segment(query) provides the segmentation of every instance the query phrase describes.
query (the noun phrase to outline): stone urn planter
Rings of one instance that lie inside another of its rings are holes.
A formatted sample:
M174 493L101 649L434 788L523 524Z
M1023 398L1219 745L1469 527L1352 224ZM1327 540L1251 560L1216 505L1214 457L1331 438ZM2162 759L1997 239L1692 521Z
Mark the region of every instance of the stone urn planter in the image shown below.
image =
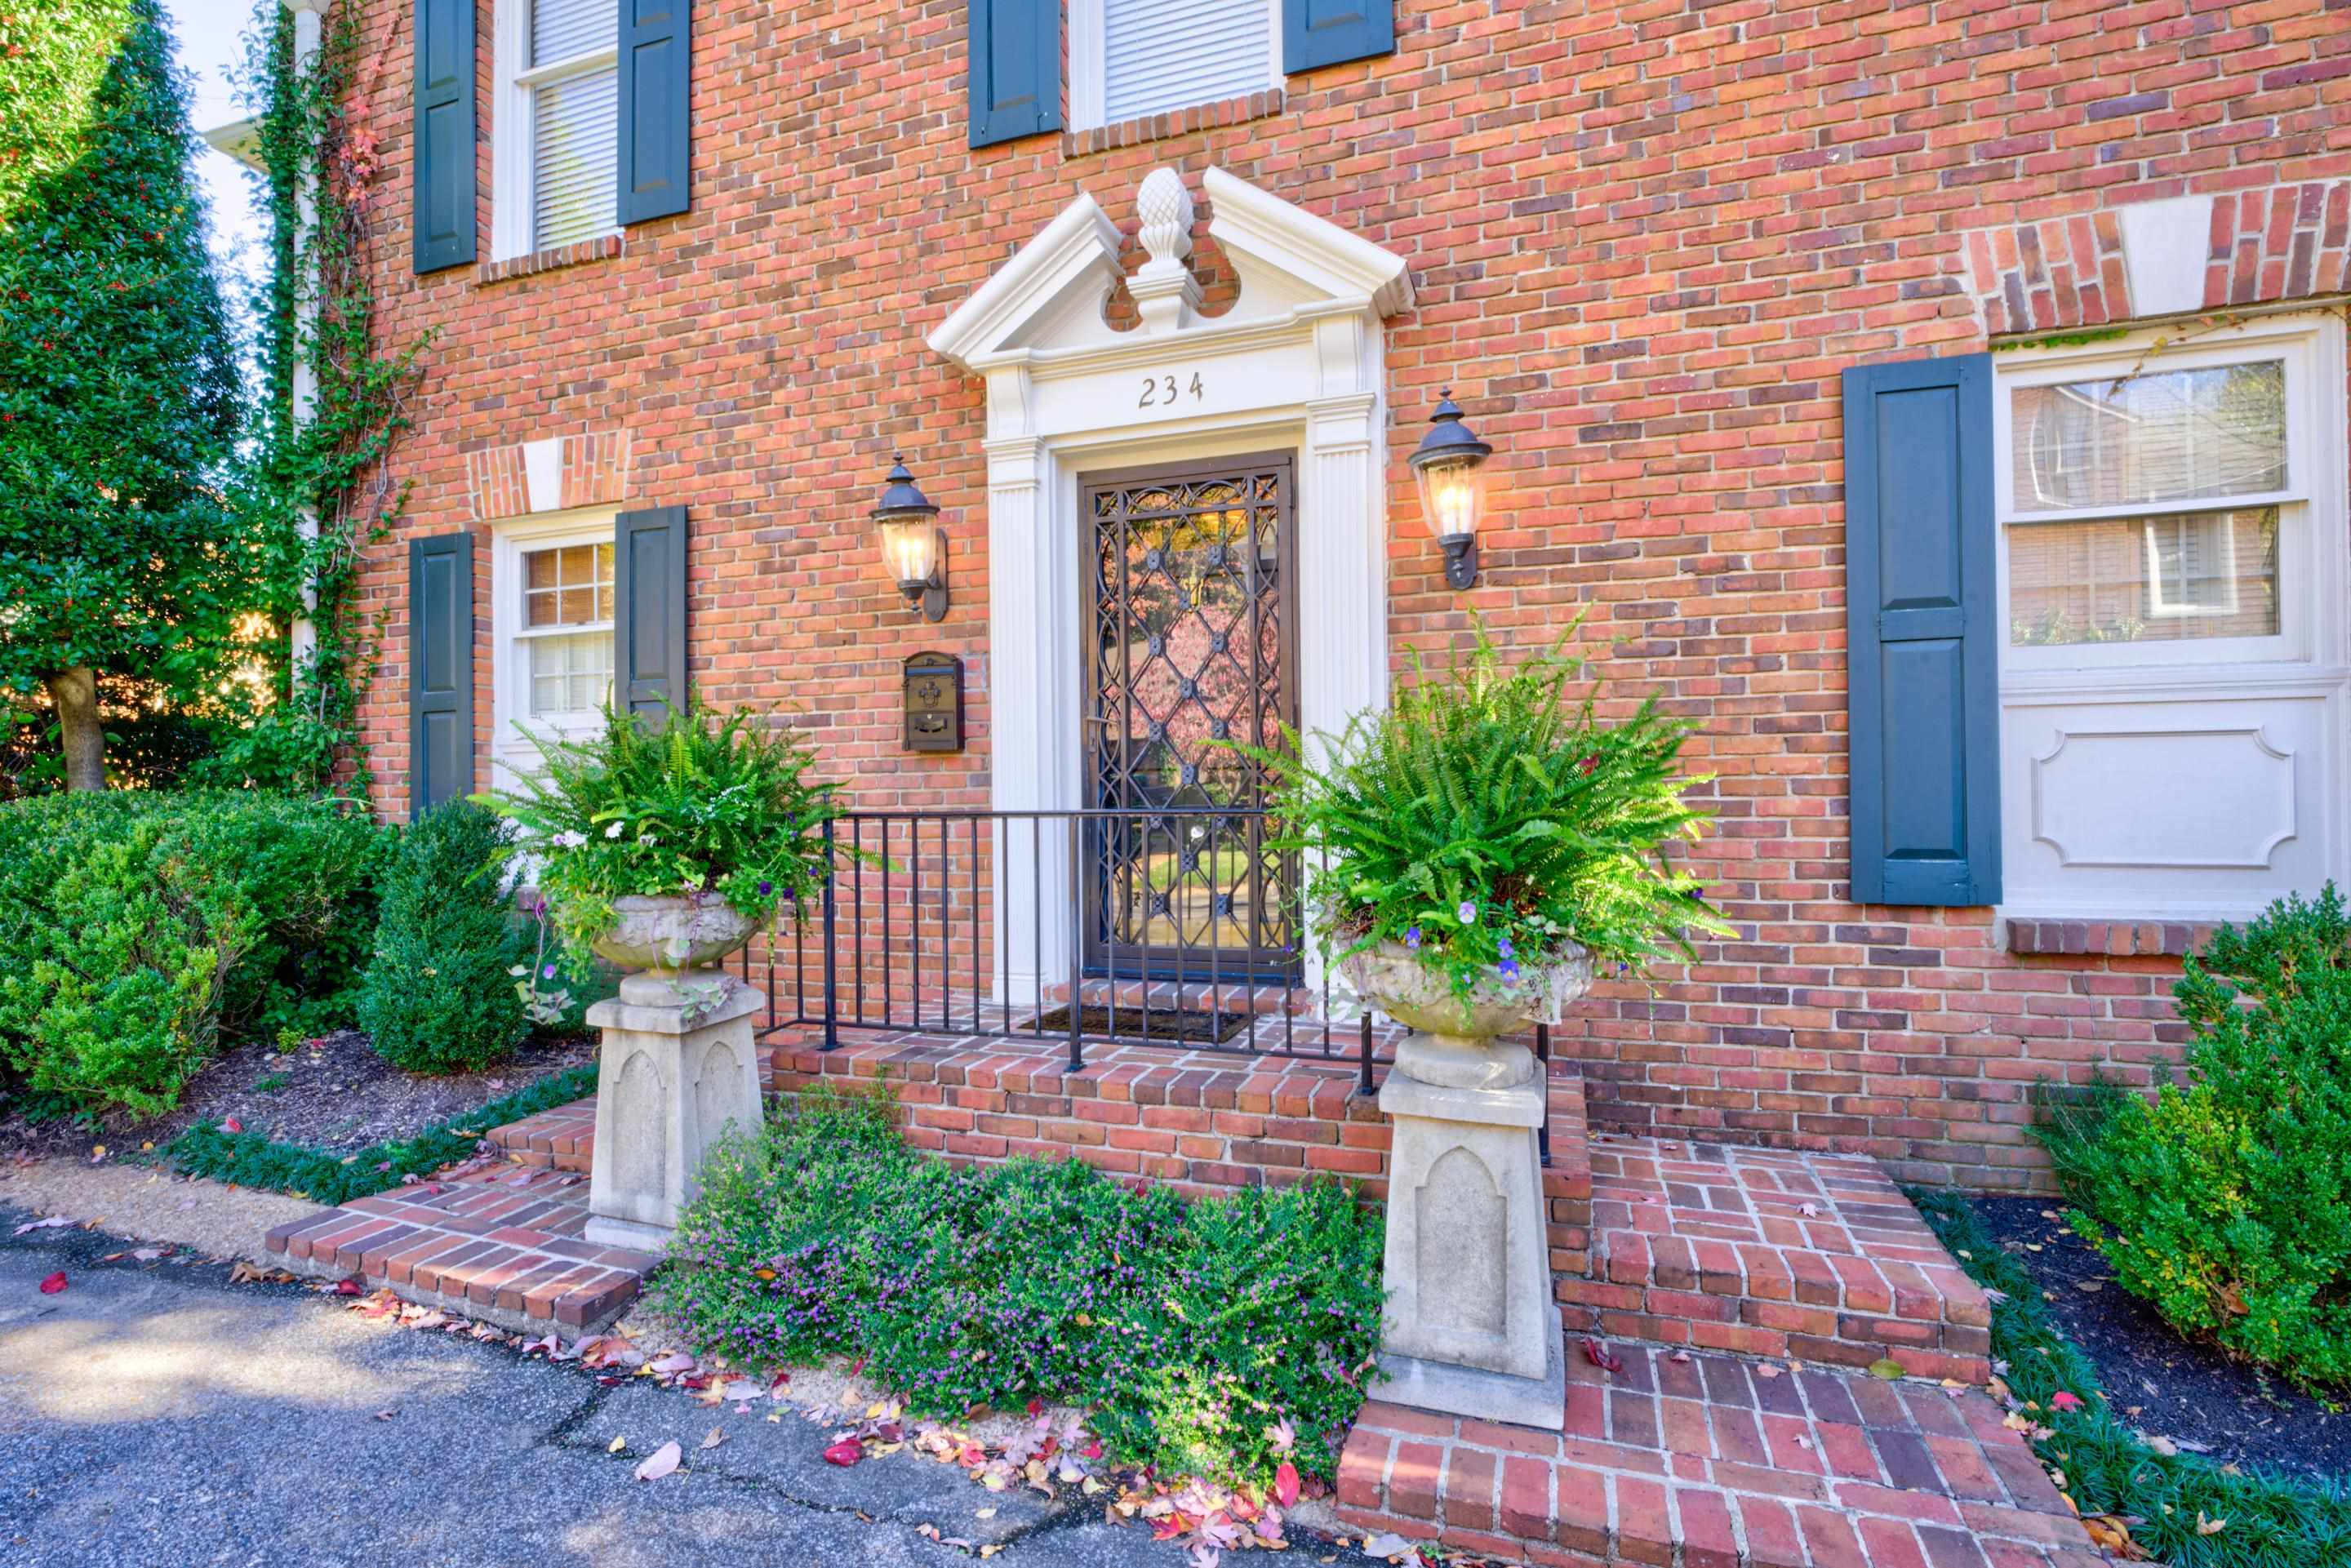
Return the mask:
M587 1239L645 1250L665 1247L683 1208L698 1192L698 1170L708 1149L730 1126L749 1132L760 1126L762 1112L752 1022L765 998L757 988L716 967L749 940L758 925L719 899L677 896L623 896L613 901L615 925L593 945L599 956L630 970L614 998L590 1008L586 1020L602 1034Z
M1382 1398L1437 1411L1559 1430L1563 1426L1565 1363L1562 1320L1552 1296L1538 1135L1547 1112L1547 1089L1531 1049L1499 1037L1556 1020L1592 983L1590 956L1573 943L1541 962L1525 962L1513 979L1490 967L1477 977L1465 1003L1447 977L1398 945L1384 944L1343 958L1338 967L1369 1005L1410 1028L1378 1099L1394 1125L1385 1234Z

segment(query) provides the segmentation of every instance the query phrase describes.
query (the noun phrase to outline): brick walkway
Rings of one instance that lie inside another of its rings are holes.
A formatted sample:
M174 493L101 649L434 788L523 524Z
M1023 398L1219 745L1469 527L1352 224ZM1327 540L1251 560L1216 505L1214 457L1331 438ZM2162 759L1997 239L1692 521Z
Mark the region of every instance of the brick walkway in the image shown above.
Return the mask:
M517 1331L580 1333L601 1327L622 1312L656 1261L652 1255L584 1240L589 1187L585 1176L548 1167L513 1165L468 1176L399 1187L272 1229L265 1242L290 1270L321 1278L357 1278L371 1286L390 1286L405 1299L440 1306Z
M1678 1568L2095 1568L2105 1563L2047 1475L1986 1394L1818 1367L1765 1376L1764 1363L1616 1341L1622 1371L1604 1373L1572 1343L1565 1434L1447 1417L1375 1402L1365 1407L1342 1457L1338 1511L1351 1524L1563 1568L1672 1563Z

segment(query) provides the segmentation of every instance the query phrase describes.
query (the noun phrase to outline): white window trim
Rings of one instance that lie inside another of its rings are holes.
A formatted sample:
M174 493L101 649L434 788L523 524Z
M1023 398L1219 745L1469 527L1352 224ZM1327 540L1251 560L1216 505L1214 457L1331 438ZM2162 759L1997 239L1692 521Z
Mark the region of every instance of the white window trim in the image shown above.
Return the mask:
M511 789L522 775L535 772L539 752L530 737L534 733L551 738L576 738L594 734L601 726L601 715L582 715L535 720L529 717L529 669L518 651L535 637L614 629L611 622L530 630L525 622L523 556L528 551L581 544L614 543L617 508L602 507L530 516L494 524L492 555L494 737L492 747L494 784Z
M2305 893L2322 877L2351 882L2351 448L2347 448L2346 330L2339 316L2303 313L2262 317L2170 347L2179 328L2148 329L2117 340L2061 348L2002 350L1994 375L1998 617L2003 749L2013 747L2009 715L2088 706L2241 704L2263 700L2320 705L2318 745L2304 756L2318 773L2301 827L2321 849ZM2011 393L2019 386L2082 380L2134 369L2175 369L2270 356L2286 361L2289 486L2278 492L2155 507L2145 504L2020 515L2013 507ZM2273 637L2018 648L2010 643L2010 523L2208 511L2273 505L2280 507L2279 596L2282 632ZM2164 862L2185 875L2152 874L2142 893L2015 891L1995 912L2002 917L2190 920L2250 918L2280 892L2220 894L2191 884L2201 862ZM2163 722L2165 734L2242 733L2245 718L2215 706L2210 720L2178 714ZM2028 768L2012 751L2001 759L2002 789L2032 789ZM2017 827L2016 800L2002 799L2002 823ZM2115 733L2120 720L2108 717L2085 734ZM2256 727L2254 741L2269 748L2267 733Z
M2075 689L2092 671L2101 686L2168 686L2240 680L2251 665L2271 667L2283 675L2330 670L2339 675L2346 660L2346 555L2351 553L2351 530L2346 530L2345 390L2341 375L2344 339L2343 324L2331 315L2265 318L2199 337L2192 346L2163 347L2168 332L2150 329L2116 340L2045 350L2009 350L1995 356L1994 414L1998 616L2002 695ZM2079 381L2106 372L2199 368L2272 355L2285 361L2288 486L2271 492L2075 509L2020 511L2014 506L2011 394L2017 388ZM2273 636L2019 647L2010 643L2010 527L2271 507L2280 508L2279 633Z
M1105 126L1106 29L1103 0L1069 0L1068 67L1071 127L1074 132L1101 129ZM1287 79L1282 68L1282 16L1280 0L1266 0L1269 16L1269 53L1262 89L1280 89ZM1179 108L1157 112L1180 112Z
M532 0L496 0L494 26L494 85L492 105L492 260L506 261L529 256L535 252L535 121L537 89L569 78L617 67L617 44L537 67L529 63Z

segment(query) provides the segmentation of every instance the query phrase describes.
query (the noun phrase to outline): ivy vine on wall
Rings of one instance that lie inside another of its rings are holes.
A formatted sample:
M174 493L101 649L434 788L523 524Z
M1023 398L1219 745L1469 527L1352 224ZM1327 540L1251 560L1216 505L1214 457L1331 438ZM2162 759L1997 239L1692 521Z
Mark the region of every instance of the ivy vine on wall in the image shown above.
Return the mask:
M379 662L382 613L367 616L357 594L362 551L385 537L404 506L408 486L395 477L391 459L409 421L430 333L397 350L380 351L374 340L374 294L369 273L369 214L381 191L377 138L364 119L371 95L352 91L363 57L353 4L333 0L323 15L321 45L307 61L296 50L295 16L277 0L263 0L245 72L259 110L256 131L270 226L271 268L259 315L263 396L246 481L249 503L266 513L262 536L275 542L273 620L281 627L303 618L315 626L315 645L290 656L287 695L221 742L223 771L309 791L341 785L363 795L371 780L357 711ZM298 384L307 365L312 386L298 406Z

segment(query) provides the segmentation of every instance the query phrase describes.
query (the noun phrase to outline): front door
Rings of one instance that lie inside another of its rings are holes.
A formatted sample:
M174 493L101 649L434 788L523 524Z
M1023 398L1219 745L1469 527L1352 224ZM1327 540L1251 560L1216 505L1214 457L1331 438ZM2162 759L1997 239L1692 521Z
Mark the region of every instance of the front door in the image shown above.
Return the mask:
M1094 476L1081 481L1083 519L1092 538L1083 734L1088 806L1108 814L1088 823L1087 959L1094 971L1155 980L1282 978L1298 973L1294 859L1265 851L1265 782L1259 766L1220 743L1231 739L1277 748L1295 718L1292 459L1285 454Z

